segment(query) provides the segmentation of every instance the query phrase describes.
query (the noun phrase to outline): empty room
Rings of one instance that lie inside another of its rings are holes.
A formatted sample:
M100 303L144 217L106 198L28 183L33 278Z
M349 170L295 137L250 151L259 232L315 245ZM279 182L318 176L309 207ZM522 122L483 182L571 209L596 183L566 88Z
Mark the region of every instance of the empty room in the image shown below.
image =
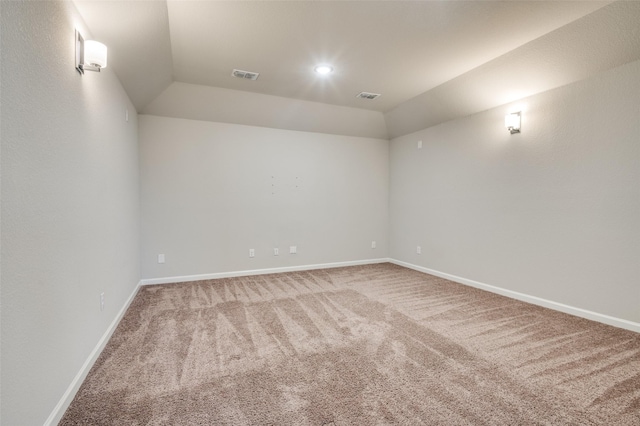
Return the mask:
M10 426L53 425L640 425L640 1L303 1L129 0L19 1L0 1L0 244L0 424Z

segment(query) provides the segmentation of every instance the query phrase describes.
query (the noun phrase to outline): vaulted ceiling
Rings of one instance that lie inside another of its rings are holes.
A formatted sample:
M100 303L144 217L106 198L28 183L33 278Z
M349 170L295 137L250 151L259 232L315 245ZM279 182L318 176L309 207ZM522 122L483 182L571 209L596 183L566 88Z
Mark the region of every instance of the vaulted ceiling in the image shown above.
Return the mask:
M408 113L416 106L455 97L458 104L449 113L434 111L430 125L479 108L487 108L582 78L591 71L595 72L640 58L640 8L638 2L584 1L198 1L113 1L75 0L77 7L95 38L109 45L109 64L118 76L137 109L141 111L174 81L377 111L393 116ZM261 73L256 82L231 77L233 68ZM335 71L326 77L313 73L314 65L330 63ZM360 91L382 93L378 99L366 100L355 98ZM509 76L521 76L522 88L510 80ZM527 74L533 67L537 74Z

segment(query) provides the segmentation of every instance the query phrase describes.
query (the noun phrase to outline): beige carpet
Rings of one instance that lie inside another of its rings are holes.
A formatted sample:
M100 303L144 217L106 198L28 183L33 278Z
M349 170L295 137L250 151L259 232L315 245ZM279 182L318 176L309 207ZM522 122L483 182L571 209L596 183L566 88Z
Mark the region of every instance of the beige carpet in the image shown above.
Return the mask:
M498 425L640 425L640 335L505 298L390 264L373 265L142 287L60 424L121 425L377 425L385 424Z

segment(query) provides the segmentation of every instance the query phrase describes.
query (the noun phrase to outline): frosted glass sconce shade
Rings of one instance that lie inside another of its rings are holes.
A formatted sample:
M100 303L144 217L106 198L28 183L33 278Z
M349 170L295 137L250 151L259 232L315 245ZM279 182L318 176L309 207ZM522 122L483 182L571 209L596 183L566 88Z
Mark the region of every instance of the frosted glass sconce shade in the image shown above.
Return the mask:
M516 112L505 115L505 127L509 130L511 134L520 133L521 125L521 112Z
M102 43L92 40L85 40L77 29L75 33L76 49L76 68L82 75L86 70L99 72L103 68L107 67L107 47Z
M101 69L107 67L107 47L103 44L99 42L92 40L86 40L85 43L85 64Z

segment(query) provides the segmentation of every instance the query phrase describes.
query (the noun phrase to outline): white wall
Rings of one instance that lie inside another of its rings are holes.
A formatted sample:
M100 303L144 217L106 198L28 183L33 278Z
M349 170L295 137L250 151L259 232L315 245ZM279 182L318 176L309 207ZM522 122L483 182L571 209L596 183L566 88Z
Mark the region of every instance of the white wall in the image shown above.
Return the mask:
M168 277L361 260L387 257L388 213L388 140L304 132L145 115L139 116L142 210L142 278ZM161 253L166 255L166 264L158 264L156 256ZM290 256L287 248L292 245L297 245L298 253ZM249 248L257 250L255 258L249 259ZM273 256L273 247L280 248L280 256ZM377 241L377 249L371 250L371 240Z
M395 138L457 118L471 115L488 109L585 79L604 71L640 59L640 37L637 32L640 19L640 1L615 1L562 27L558 28L409 100L386 112L385 116L389 137Z
M1 6L1 101L1 168L2 190L1 259L2 425L38 425L44 423L139 281L139 192L136 112L114 74L107 68L104 72L79 75L74 67L74 26L84 27L71 2L3 2ZM106 297L106 309L100 312L99 295L103 291ZM125 108L129 110L130 122L125 122Z
M217 122L238 124L321 133L389 139L384 117L381 112L300 100L236 90L177 82L174 82L159 95L140 112L145 114Z
M334 130L317 133L144 115L140 117L140 164L137 141L138 123L133 107L111 69L81 76L73 69L73 28L85 28L70 2L0 2L1 42L1 257L1 422L8 425L43 424L137 284L141 263L144 279L392 257L398 260L640 323L640 164L640 62L631 63L581 82L525 99L523 134L510 136L501 124L509 106L452 121L392 141L327 133L382 132L379 117L365 116L356 123L322 121ZM287 116L272 114L281 127L302 125L313 131L314 121L287 124ZM99 311L99 293L106 293L106 311ZM288 245L298 245L298 255L288 255ZM166 253L166 264L157 264L157 253ZM248 259L248 248L256 249L256 258ZM415 255L415 245L422 245L423 255ZM272 255L274 245L282 251L277 258ZM416 150L416 140L423 140L424 148ZM378 249L370 249L371 240L377 240ZM140 212L144 222L140 243ZM131 121L123 120L126 107Z
M390 152L390 254L392 258L445 273L633 322L640 321L640 62L636 61L585 80L522 100L523 117L522 134L510 135L504 127L504 114L518 105L509 105L452 121L392 140ZM415 254L417 245L422 246L422 255ZM416 148L418 139L423 141L423 149Z

